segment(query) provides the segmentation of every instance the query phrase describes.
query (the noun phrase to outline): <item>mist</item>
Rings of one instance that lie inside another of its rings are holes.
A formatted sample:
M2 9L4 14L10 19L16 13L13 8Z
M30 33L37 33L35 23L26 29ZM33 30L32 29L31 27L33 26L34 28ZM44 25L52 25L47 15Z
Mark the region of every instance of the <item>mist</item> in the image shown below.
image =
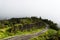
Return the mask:
M59 24L57 25L60 25L60 0L0 0L0 19L10 18L17 17L29 17L33 16L42 17L42 18L51 20Z

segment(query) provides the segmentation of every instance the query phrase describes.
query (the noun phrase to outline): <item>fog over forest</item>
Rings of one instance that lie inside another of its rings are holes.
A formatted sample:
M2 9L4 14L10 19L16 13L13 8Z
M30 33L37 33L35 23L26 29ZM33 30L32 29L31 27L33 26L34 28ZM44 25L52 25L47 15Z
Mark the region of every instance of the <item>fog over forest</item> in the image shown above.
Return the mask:
M35 16L40 17L41 15L42 18L51 20L59 24L60 26L60 0L0 0L0 19L4 19L16 17L28 17Z

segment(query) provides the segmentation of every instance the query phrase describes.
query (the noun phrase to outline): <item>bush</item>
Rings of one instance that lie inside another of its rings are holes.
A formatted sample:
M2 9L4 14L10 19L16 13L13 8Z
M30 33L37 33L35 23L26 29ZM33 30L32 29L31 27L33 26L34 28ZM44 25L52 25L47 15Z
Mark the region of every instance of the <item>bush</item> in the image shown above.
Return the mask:
M52 29L49 29L48 31L35 38L30 39L33 40L50 40L51 39L52 40L55 36L57 33L57 31Z

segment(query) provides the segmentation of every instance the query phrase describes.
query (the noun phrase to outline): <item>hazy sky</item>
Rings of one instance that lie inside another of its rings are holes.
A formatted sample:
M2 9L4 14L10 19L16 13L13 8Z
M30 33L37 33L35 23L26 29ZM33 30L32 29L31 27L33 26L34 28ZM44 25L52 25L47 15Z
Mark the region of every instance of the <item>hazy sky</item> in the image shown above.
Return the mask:
M18 17L24 17L28 16L26 17L31 16L42 16L40 17L45 18L53 20L56 22L60 23L60 0L0 0L0 18L5 18Z

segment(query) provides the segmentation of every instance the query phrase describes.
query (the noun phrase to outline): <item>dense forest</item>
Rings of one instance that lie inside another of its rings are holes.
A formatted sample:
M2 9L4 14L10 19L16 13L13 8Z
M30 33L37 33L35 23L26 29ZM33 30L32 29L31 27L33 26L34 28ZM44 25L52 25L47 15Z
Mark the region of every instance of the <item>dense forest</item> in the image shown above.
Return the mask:
M25 33L26 31L26 35L28 33L33 33L33 31L38 32L35 30L41 29L41 30L46 27L46 24L50 25L49 26L49 30L45 33L37 37L32 39L32 40L54 40L52 39L57 40L59 40L60 36L60 31L58 27L57 28L57 24L52 21L47 19L43 19L40 17L41 18L33 17L26 17L22 18L13 18L6 20L0 20L0 38L3 38L11 36L18 35L18 34L21 35ZM56 32L56 33L55 34L55 32ZM42 35L43 35L43 36L42 37ZM38 38L39 39L37 39L37 38ZM40 39L40 38L41 38L42 39Z

